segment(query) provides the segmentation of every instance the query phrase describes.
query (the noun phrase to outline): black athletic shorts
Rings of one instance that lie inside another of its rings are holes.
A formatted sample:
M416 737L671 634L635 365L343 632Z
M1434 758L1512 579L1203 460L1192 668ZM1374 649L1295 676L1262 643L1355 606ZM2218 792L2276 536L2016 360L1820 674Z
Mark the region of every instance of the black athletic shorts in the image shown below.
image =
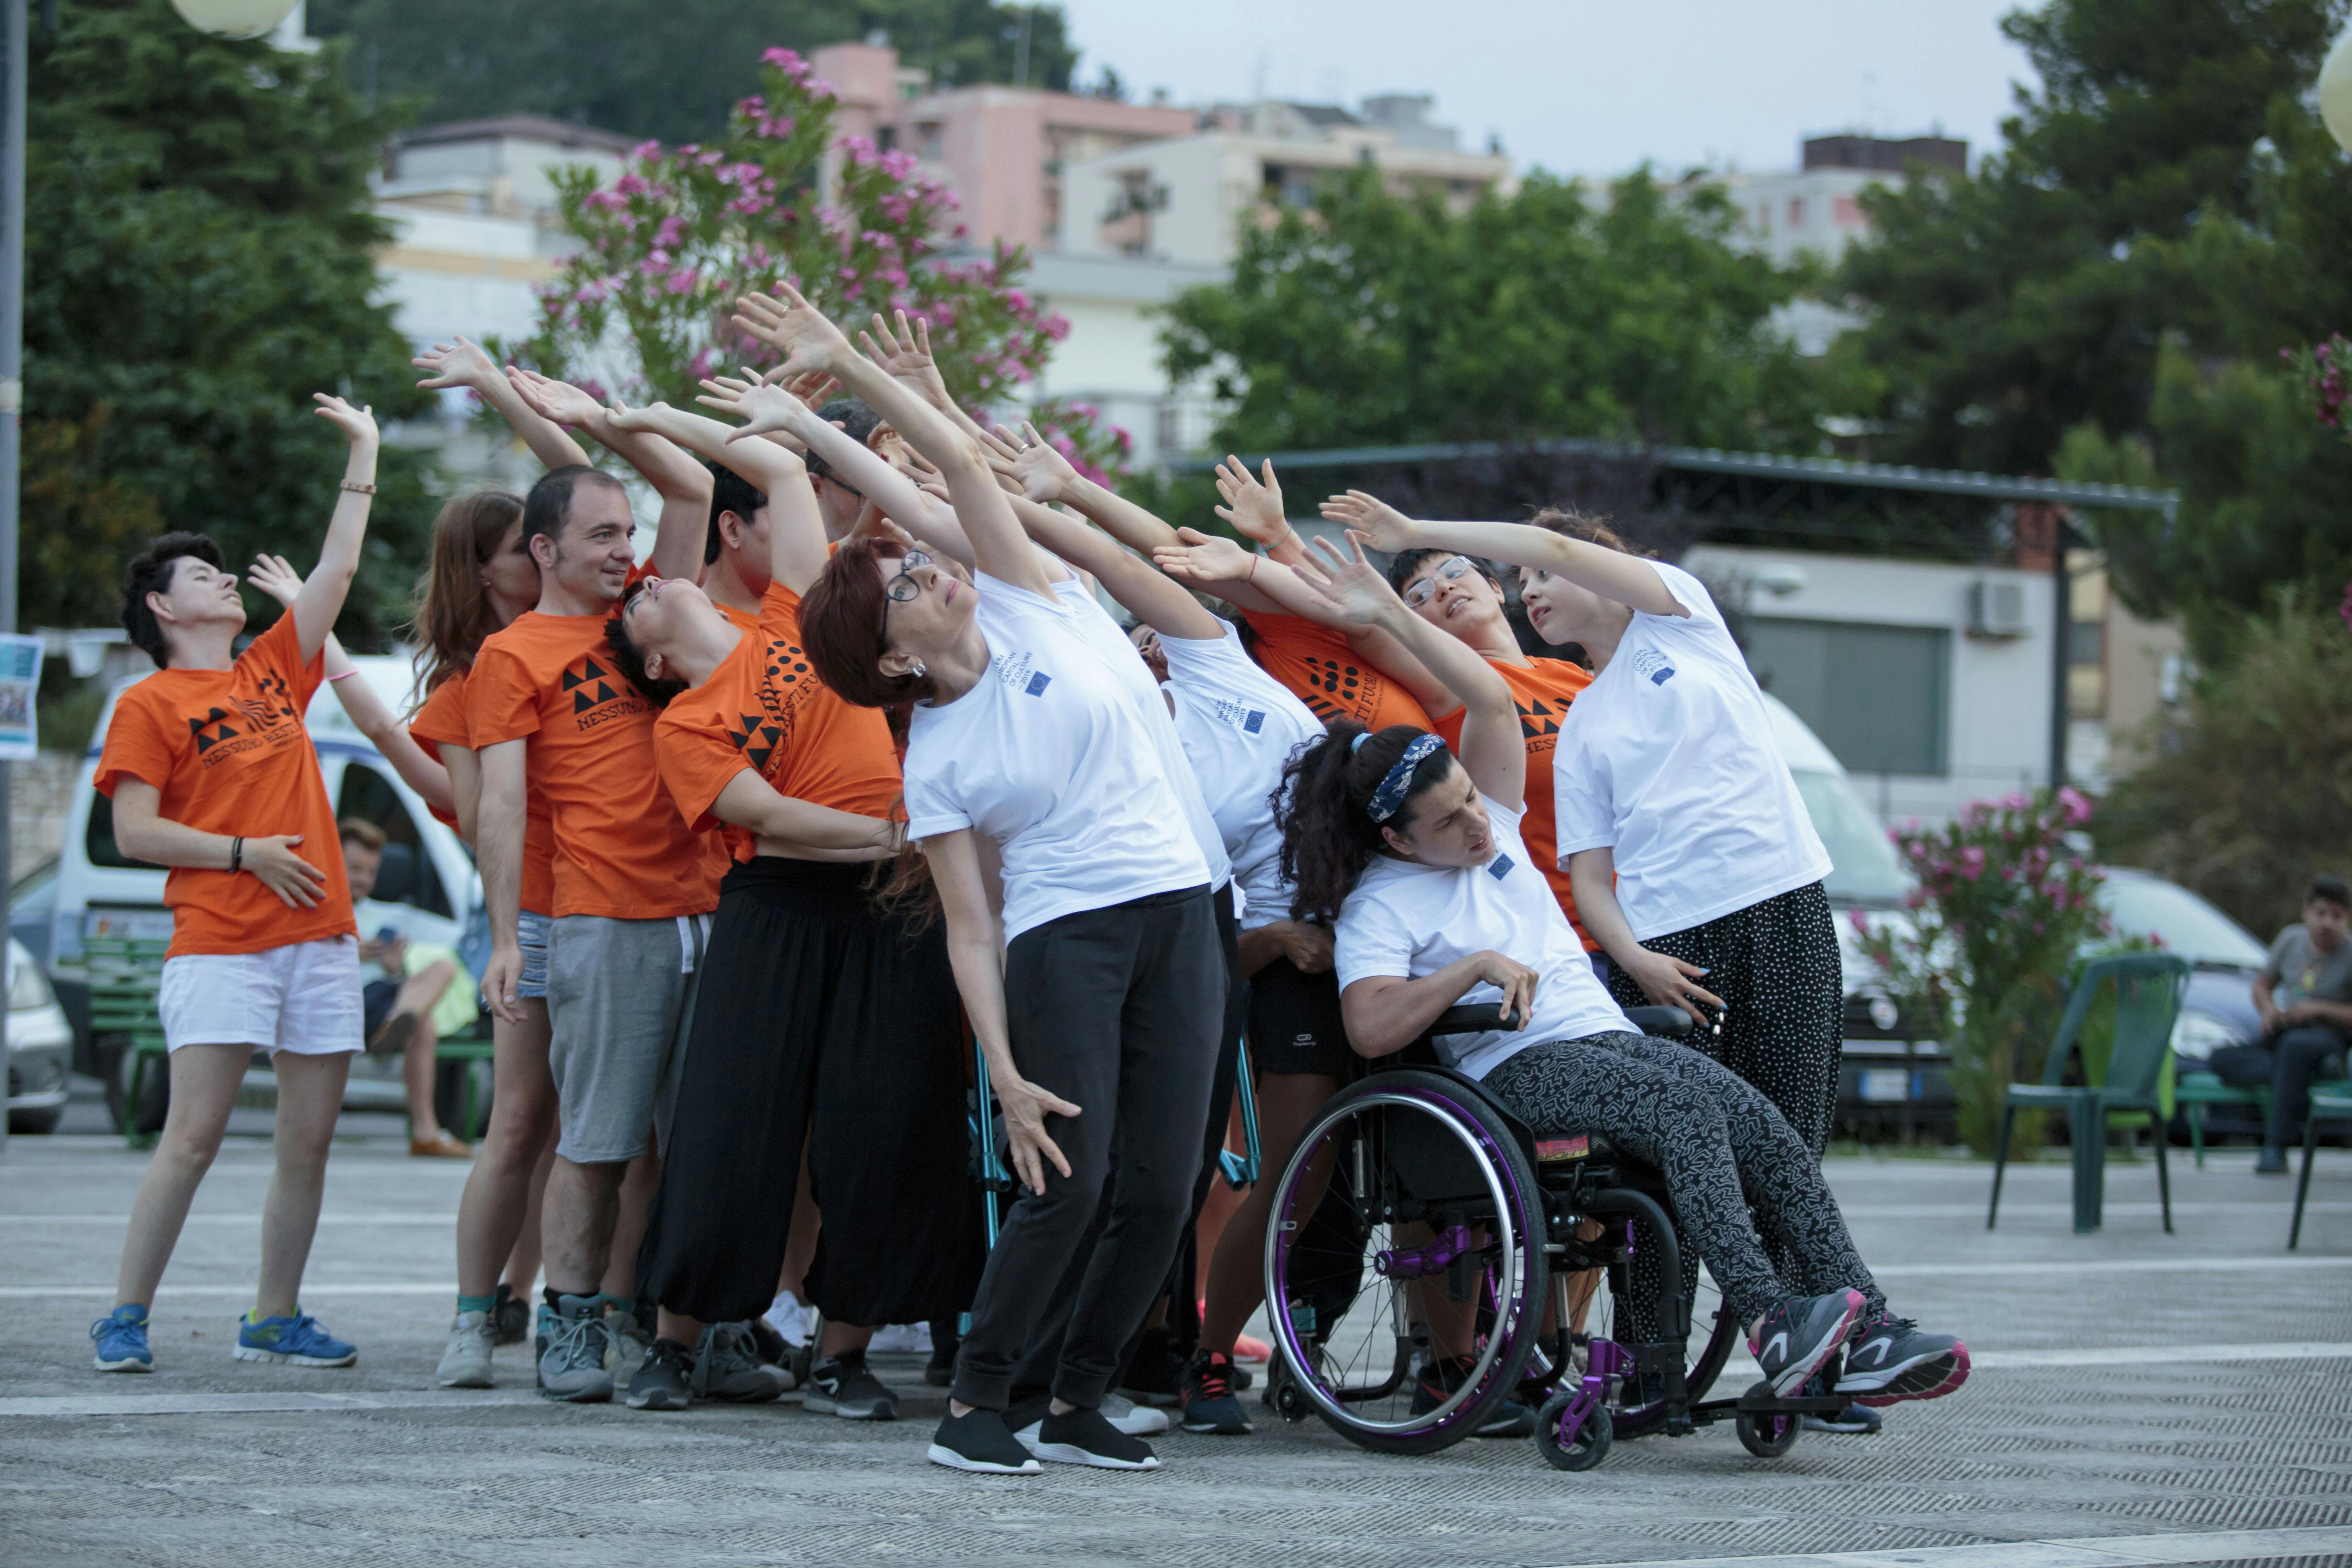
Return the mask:
M1335 973L1304 973L1286 958L1276 958L1251 978L1247 1039L1253 1068L1259 1073L1323 1074L1349 1080L1363 1065L1349 1047L1341 1016L1339 993Z

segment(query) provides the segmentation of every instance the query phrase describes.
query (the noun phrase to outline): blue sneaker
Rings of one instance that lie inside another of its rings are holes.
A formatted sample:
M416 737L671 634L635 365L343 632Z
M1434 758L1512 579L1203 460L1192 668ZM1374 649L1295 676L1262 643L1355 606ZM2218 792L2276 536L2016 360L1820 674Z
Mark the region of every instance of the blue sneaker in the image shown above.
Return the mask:
M148 1341L148 1308L141 1304L127 1304L117 1307L110 1316L91 1323L89 1334L96 1345L95 1366L99 1372L141 1373L152 1372L152 1358Z
M233 1353L239 1360L327 1368L349 1366L356 1361L356 1348L328 1334L311 1316L299 1313L292 1317L278 1316L254 1321L249 1312L240 1318L238 1339Z

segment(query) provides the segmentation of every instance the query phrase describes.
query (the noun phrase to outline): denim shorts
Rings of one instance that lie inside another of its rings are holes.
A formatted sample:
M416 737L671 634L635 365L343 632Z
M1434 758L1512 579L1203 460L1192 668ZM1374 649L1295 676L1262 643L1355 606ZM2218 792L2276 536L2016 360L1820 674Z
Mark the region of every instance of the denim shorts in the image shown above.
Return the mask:
M519 911L519 943L522 960L522 971L516 993L519 999L545 998L547 994L549 937L552 928L552 921L550 916L525 910Z

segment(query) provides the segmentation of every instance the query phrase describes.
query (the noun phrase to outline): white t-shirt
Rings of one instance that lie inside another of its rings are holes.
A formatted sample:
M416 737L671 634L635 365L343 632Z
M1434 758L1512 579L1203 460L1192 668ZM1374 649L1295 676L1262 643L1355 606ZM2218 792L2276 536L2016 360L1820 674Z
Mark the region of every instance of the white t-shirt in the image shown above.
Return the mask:
M1704 585L1679 567L1652 563L1670 593L1692 613L1687 618L1635 612L1611 661L1571 707L1561 729L1552 769L1559 860L1589 847L1612 847L1618 900L1637 942L1687 930L1822 879L1832 866L1771 735L1759 688Z
M1595 977L1590 960L1538 868L1531 864L1517 827L1522 815L1486 797L1497 852L1484 866L1438 868L1377 854L1342 906L1335 931L1335 968L1341 989L1367 977L1423 978L1475 952L1494 951L1538 971L1538 982L1530 1018L1525 1029L1436 1038L1440 1058L1478 1079L1520 1050L1534 1045L1613 1031L1638 1032ZM1461 1005L1500 1003L1501 989L1483 982L1463 994Z
M913 708L904 773L909 837L919 838L971 827L993 837L1001 845L1005 940L1067 914L1210 883L1209 868L1188 828L1156 744L1129 693L1080 630L1076 608L982 574L977 579L977 622L992 654L987 674L965 695L944 706Z
M1170 784L1181 805L1185 820L1209 868L1212 888L1223 888L1232 879L1233 869L1223 840L1155 679L1129 637L1081 579L1074 575L1054 583L1057 597L1076 613L1074 625L1080 637L1089 644L1136 705L1160 754Z
M1159 638L1170 670L1166 689L1173 700L1175 730L1204 795L1245 900L1240 928L1250 931L1289 917L1293 889L1279 873L1281 834L1271 802L1285 766L1300 748L1322 738L1325 728L1309 709L1251 660L1229 625L1213 639Z

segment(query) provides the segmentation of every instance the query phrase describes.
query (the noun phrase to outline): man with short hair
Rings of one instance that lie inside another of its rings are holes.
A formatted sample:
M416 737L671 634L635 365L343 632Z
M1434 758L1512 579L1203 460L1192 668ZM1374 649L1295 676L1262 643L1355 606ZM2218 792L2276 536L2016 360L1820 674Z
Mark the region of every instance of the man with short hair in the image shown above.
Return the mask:
M757 630L762 600L770 583L769 500L756 486L723 464L708 463L713 487L700 585L720 614L739 631Z
M2226 1047L2212 1054L2210 1068L2225 1081L2241 1088L2270 1089L2271 1099L2265 1140L2255 1167L2258 1173L2285 1173L2285 1144L2299 1137L2308 1110L2310 1083L2328 1059L2343 1054L2352 1035L2352 891L2339 875L2321 874L2310 885L2300 922L2285 926L2274 940L2252 991L2265 1032L2260 1042Z
M362 989L362 1037L370 1052L404 1056L404 1079L409 1103L411 1155L416 1157L468 1157L472 1146L441 1128L434 1104L438 1038L435 1014L461 971L454 957L438 957L421 963L413 975L405 971L411 953L405 938L388 926L363 936L357 948L360 963L378 965L383 977L365 983ZM360 817L344 817L338 822L341 848L355 910L372 898L390 840L382 826Z
M494 945L483 987L492 1009L515 1017L521 965L518 921L526 784L538 784L551 811L556 848L553 922L548 961L550 1063L560 1100L558 1151L544 1198L545 1300L541 1311L537 1380L545 1397L604 1403L614 1392L602 1285L616 1248L633 1254L642 1222L622 1224L621 1184L630 1163L653 1149L726 858L716 836L689 831L659 782L651 744L656 709L619 672L605 637L605 622L636 574L632 506L619 480L579 465L549 471L526 496L522 530L542 577L540 605L485 641L469 679L471 731L480 760L479 851ZM585 427L637 468L664 500L652 571L694 575L707 534L711 489L707 469L657 437L613 431L603 410L576 388L513 373L531 405L558 423Z

